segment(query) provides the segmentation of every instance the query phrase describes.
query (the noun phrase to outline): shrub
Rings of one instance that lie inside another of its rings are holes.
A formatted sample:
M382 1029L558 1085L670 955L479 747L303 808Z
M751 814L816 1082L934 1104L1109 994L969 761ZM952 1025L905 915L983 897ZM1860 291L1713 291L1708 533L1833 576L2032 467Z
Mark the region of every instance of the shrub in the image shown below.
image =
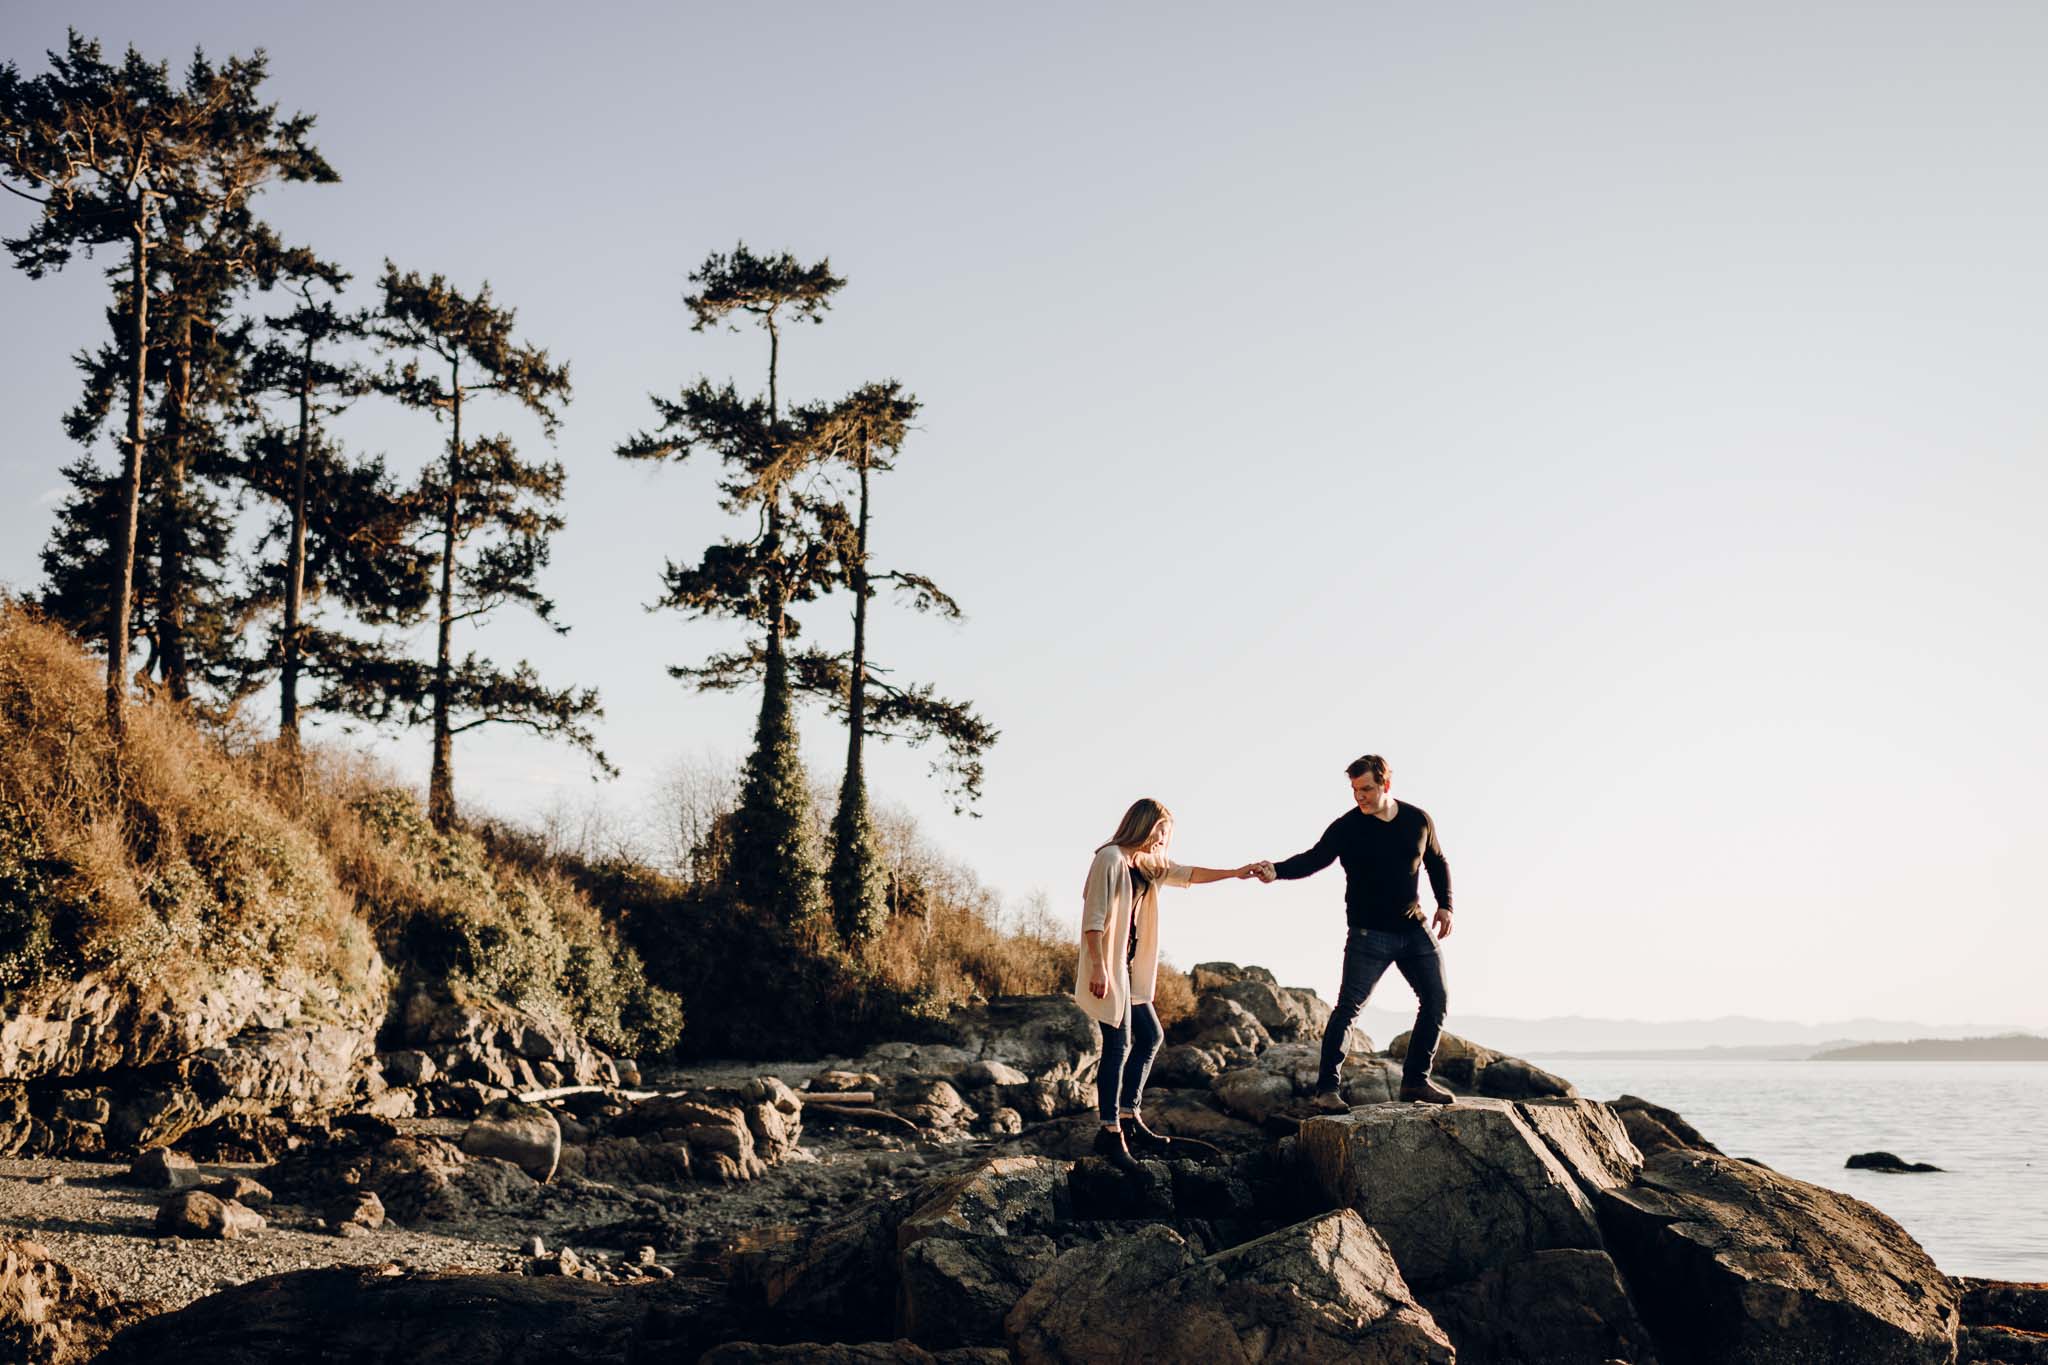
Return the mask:
M287 963L356 1002L371 999L383 986L368 939L315 841L259 790L239 764L198 730L179 706L145 697L130 707L127 740L117 753L105 727L102 669L66 634L7 601L0 608L0 803L9 813L4 898L10 985L95 967L180 988L197 987L224 968L258 963L274 973Z

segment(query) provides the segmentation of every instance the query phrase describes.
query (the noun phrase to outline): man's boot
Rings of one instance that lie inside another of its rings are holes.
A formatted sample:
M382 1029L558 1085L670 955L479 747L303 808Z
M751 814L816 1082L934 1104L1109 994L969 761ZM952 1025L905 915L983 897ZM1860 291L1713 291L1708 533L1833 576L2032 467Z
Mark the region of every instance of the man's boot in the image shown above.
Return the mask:
M1098 1130L1092 1150L1095 1156L1101 1157L1126 1174L1143 1174L1143 1168L1133 1157L1126 1145L1122 1128L1104 1128Z
M1424 1077L1417 1081L1404 1080L1400 1088L1398 1099L1402 1101L1441 1105L1448 1105L1454 1102L1456 1096Z

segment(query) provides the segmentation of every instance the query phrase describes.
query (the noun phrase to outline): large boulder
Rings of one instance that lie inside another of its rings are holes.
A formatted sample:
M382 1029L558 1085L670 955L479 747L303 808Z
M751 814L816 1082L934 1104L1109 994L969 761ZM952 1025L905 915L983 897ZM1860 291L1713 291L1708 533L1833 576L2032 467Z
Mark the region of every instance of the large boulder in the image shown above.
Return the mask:
M956 1049L959 1060L951 1066L931 1065L923 1069L945 1075L956 1074L976 1061L999 1062L1034 1080L1062 1080L1091 1081L1100 1058L1101 1036L1095 1024L1066 994L1037 996L1008 996L952 1013L938 1028L940 1040Z
M424 1052L439 1073L454 1080L480 1082L505 1090L537 1089L565 1083L618 1085L616 1064L571 1027L535 1016L503 1002L481 999L448 985L413 990L395 1013L398 1050Z
M1015 1237L927 1237L913 1244L900 1258L898 1326L903 1335L927 1348L942 1348L1003 1342L1005 1316L1032 1283L1053 1264L1058 1250L1051 1236L1040 1235Z
M1162 1088L1208 1088L1224 1067L1214 1052L1193 1044L1175 1044L1162 1049L1155 1060L1150 1079L1151 1086Z
M930 1237L1005 1237L1039 1231L1063 1219L1069 1208L1066 1164L1042 1157L1018 1156L993 1158L960 1175L930 1183L915 1193L909 1214L901 1222L895 1235L900 1251Z
M1211 1048L1228 1048L1258 1051L1272 1045L1272 1036L1252 1012L1236 1001L1220 994L1200 996L1192 1025L1191 1041L1200 1046Z
M104 1290L89 1276L53 1259L48 1249L36 1242L0 1239L0 1359L25 1365L82 1365L96 1356L124 1323L157 1311L161 1306L152 1302L122 1302Z
M1571 1083L1521 1059L1511 1057L1448 1032L1441 1033L1433 1060L1432 1074L1444 1082L1488 1096L1506 1099L1528 1099L1577 1096L1577 1090ZM1398 1034L1388 1047L1388 1056L1404 1062L1413 1031Z
M890 1203L873 1203L824 1225L791 1245L743 1248L730 1259L733 1298L748 1310L791 1323L801 1323L806 1332L858 1341L892 1336L896 1306L897 1266L896 1227L902 1213Z
M1101 1360L1210 1362L1214 1365L1272 1361L1300 1365L1342 1362L1409 1365L1453 1360L1449 1341L1411 1294L1385 1245L1354 1213L1341 1209L1204 1259L1178 1233L1161 1225L1066 1252L1019 1300L1006 1322L1013 1354L1026 1364Z
M1237 1004L1251 1014L1274 1039L1289 1041L1301 1038L1308 1025L1308 1013L1294 997L1280 988L1259 980L1244 979L1223 987L1217 994L1223 998Z
M1613 1261L1603 1251L1555 1250L1542 1252L1424 1297L1428 1308L1456 1345L1460 1360L1470 1365L1498 1362L1648 1362L1655 1358L1651 1342L1630 1304Z
M1633 1143L1646 1157L1665 1151L1697 1151L1720 1155L1720 1149L1710 1142L1676 1112L1635 1096L1625 1094L1607 1105L1623 1122Z
M1510 1102L1479 1098L1444 1107L1379 1105L1304 1121L1296 1147L1319 1194L1333 1204L1355 1210L1385 1238L1409 1283L1424 1292L1466 1281L1548 1249L1599 1249L1602 1243L1590 1201L1573 1174Z
M471 1122L459 1141L462 1151L473 1156L495 1157L518 1166L537 1181L545 1183L553 1176L560 1159L563 1138L561 1126L555 1115L543 1106L500 1100Z
M1255 1067L1247 1067L1223 1073L1214 1084L1214 1095L1228 1112L1253 1123L1262 1123L1280 1109L1292 1103L1295 1096L1295 1085L1287 1076Z
M1860 1201L1739 1160L1699 1152L1667 1151L1648 1158L1636 1183L1597 1192L1595 1198L1608 1244L1667 1365L1802 1365L1810 1361L1855 1362L1859 1365L1947 1365L1954 1359L1958 1321L1958 1292L1915 1241L1892 1220Z
M261 1215L234 1200L224 1200L200 1190L188 1189L173 1194L160 1205L154 1220L154 1229L158 1236L223 1240L252 1236L263 1228L265 1221Z

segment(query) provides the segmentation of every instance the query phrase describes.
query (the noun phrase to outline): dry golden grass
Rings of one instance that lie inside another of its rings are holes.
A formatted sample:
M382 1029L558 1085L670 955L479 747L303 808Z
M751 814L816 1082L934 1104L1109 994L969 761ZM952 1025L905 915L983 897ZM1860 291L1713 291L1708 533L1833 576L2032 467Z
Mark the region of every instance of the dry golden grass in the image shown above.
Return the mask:
M42 892L33 902L0 908L15 921L41 916L51 947L51 969L120 967L134 978L178 986L196 984L229 964L288 964L356 999L376 987L369 937L313 837L260 791L237 760L203 736L178 707L145 696L130 703L127 740L117 757L105 723L103 669L67 635L14 603L0 603L0 806L34 841Z

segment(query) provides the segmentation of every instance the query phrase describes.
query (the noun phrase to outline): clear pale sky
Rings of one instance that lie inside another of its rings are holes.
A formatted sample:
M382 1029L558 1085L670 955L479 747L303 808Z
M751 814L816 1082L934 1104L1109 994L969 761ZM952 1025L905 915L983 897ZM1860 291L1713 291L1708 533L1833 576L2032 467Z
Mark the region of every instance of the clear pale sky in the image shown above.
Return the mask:
M275 190L262 205L277 227L373 281L384 256L515 305L521 334L571 363L576 395L554 449L568 469L567 528L545 581L574 631L562 640L509 615L466 642L604 691L603 741L625 776L596 788L577 754L509 733L460 742L458 796L515 818L593 802L634 819L678 759L744 753L755 698L692 696L663 673L735 639L730 628L644 612L664 557L691 557L724 528L705 467L626 465L611 449L652 417L647 398L702 373L759 386L764 342L688 332L687 271L733 242L830 260L850 282L826 321L784 345L783 393L812 399L894 376L925 400L922 428L877 491L878 556L936 577L969 609L964 627L885 612L876 656L978 703L1000 729L980 820L952 818L916 754L876 754L873 783L1016 903L1038 888L1073 916L1086 860L1134 796L1157 795L1178 814L1177 857L1222 865L1300 851L1345 807L1344 763L1371 750L1438 823L1457 883L1452 1015L1886 1017L2046 1028L2041 686L2048 207L2048 10L2026 5L888 6L9 3L0 12L0 54L35 73L68 24L157 57L270 51L273 99L310 112L342 185ZM32 588L71 448L58 425L77 388L68 355L102 336L100 262L39 282L0 272L0 582ZM1173 959L1253 961L1333 995L1343 929L1337 870L1302 883L1176 892L1163 938ZM411 471L443 436L430 421L365 405L345 430ZM836 775L842 734L820 716L804 728L814 775ZM426 736L370 741L423 780ZM804 618L817 639L847 634L838 603ZM508 411L490 419L538 454L540 431ZM20 232L31 210L7 200L0 231ZM1391 977L1374 1004L1409 1007Z

